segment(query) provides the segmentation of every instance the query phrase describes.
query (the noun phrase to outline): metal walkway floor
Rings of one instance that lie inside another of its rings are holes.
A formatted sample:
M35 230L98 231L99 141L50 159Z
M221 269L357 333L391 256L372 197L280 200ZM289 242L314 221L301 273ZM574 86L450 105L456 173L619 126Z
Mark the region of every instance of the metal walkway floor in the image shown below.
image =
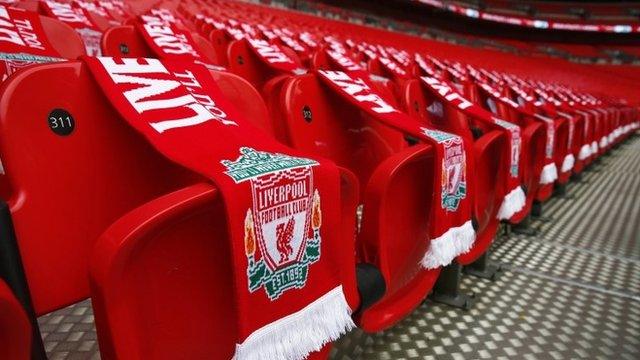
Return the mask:
M610 153L583 175L582 183L572 182L568 187L567 198L554 198L544 205L544 215L551 218L549 222L534 221L532 225L541 231L534 237L513 234L496 239L493 250L493 260L502 263L505 268L497 282L465 276L462 285L463 291L477 294L476 304L470 311L466 311L427 301L407 318L392 329L376 334L365 334L357 329L337 342L332 353L332 359L494 359L504 358L537 359L612 358L634 360L640 358L640 137L636 136ZM86 301L38 319L50 359L98 359L99 355L90 303Z

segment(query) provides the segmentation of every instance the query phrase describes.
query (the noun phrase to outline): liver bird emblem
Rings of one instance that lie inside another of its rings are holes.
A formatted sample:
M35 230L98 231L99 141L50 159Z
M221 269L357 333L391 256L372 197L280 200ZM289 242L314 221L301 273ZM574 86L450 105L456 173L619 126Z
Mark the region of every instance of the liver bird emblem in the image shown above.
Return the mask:
M290 217L286 224L282 223L278 224L276 228L277 244L277 249L280 254L280 263L282 263L289 260L289 258L293 252L293 247L292 249L291 243L293 236L295 221L293 217Z

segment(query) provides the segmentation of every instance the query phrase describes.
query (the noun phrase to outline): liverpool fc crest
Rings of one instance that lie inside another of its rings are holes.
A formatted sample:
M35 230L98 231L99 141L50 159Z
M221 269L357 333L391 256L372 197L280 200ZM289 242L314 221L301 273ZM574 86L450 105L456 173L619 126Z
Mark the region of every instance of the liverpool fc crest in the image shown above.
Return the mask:
M8 76L15 72L19 69L27 66L32 64L41 63L54 62L59 61L63 61L64 59L46 56L26 54L27 53L8 53L0 52L0 72L3 76L0 81L4 81ZM5 68L3 72L1 68L4 62Z
M247 274L249 291L253 293L263 287L270 300L275 300L287 290L305 287L310 265L319 260L321 238L320 234L321 220L320 193L314 188L312 167L319 164L309 159L292 157L284 154L273 154L244 147L240 149L241 155L235 162L226 160L221 163L227 168L227 173L236 183L250 181L252 192L253 205L245 214L244 228L245 251L248 261Z
M441 204L442 208L448 211L456 211L459 205L460 201L466 197L466 161L463 146L462 138L456 135L441 131L432 129L422 128L423 133L444 147L444 156L442 164L442 174L441 185L442 189L441 196Z
M511 133L511 139L510 166L509 170L511 177L518 177L519 171L519 164L520 150L522 141L521 138L520 127L516 125L506 121L500 119L494 118L494 122L501 127L507 130Z

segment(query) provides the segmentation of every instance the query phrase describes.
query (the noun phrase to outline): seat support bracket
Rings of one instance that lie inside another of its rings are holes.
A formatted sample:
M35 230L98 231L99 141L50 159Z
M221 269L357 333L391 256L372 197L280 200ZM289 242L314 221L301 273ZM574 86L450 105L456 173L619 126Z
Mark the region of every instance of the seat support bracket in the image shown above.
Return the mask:
M455 261L453 263L443 268L430 297L432 301L467 310L471 308L475 302L475 294L465 294L460 292L460 284L462 276L462 266Z

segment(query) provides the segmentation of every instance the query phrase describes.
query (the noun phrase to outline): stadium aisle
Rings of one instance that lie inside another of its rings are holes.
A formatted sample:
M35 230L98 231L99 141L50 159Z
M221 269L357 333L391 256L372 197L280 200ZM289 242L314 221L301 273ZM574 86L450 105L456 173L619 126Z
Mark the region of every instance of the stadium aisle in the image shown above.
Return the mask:
M463 291L476 293L478 300L469 312L428 301L393 329L374 335L354 331L336 343L332 359L399 359L528 358L550 357L554 359L601 358L636 359L640 349L640 280L636 275L640 270L640 241L633 234L640 234L640 213L640 139L636 136L604 156L582 176L582 182L570 182L565 198L555 197L544 205L544 213L550 222L534 221L533 225L541 231L534 237L511 234L494 242L493 259L503 264L504 271L496 282L464 276ZM89 300L39 318L40 326L50 359L99 359L98 348Z

